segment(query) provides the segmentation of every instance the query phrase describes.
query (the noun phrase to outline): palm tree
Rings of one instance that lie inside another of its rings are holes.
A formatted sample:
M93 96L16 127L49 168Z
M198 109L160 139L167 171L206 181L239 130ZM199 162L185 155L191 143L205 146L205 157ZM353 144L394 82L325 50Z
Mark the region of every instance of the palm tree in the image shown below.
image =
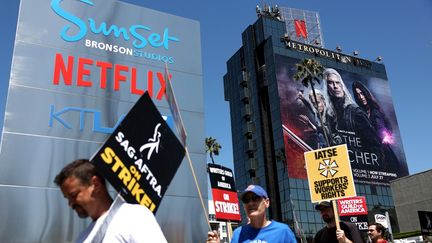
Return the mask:
M294 75L294 79L301 82L307 89L310 84L312 90L315 104L318 104L316 95L314 87L314 82L320 84L323 74L324 68L317 60L313 59L303 59L300 64L296 64L297 70L296 74ZM326 130L324 127L322 114L318 110L318 116L320 120L321 126L323 129L323 131L326 141L328 147L330 145Z
M217 141L216 143L216 139L211 137L207 137L209 138L205 138L206 153L209 153L211 159L213 164L215 163L214 161L213 154L217 156L219 153L222 147Z

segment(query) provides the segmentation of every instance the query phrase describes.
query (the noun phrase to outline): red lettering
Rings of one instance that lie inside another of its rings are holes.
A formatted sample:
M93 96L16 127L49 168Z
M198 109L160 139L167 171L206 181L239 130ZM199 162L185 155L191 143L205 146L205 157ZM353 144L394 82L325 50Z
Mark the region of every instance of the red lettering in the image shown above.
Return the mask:
M90 80L88 81L84 80L84 76L86 75L90 75L90 71L89 69L85 69L84 65L93 65L93 61L91 59L83 58L79 58L78 61L77 81L77 86L91 87L92 86L92 82Z
M65 85L71 85L72 83L72 75L73 69L74 57L72 56L68 56L68 61L67 70L61 53L56 53L55 59L54 70L53 84L55 85L59 85L60 75L63 77L63 82L64 80Z
M159 72L157 72L157 74L159 81L161 85L161 87L157 96L157 99L161 100L165 92L166 87L166 83L164 79L163 74Z
M56 53L55 58L53 79L52 81L54 85L59 85L61 81L68 86L75 84L76 86L83 87L92 87L94 82L98 79L96 73L96 79L92 74L92 70L99 67L99 87L102 89L107 89L107 84L113 83L113 90L116 91L120 90L121 82L126 83L130 81L130 94L142 95L145 91L142 82L146 82L141 80L137 80L137 68L124 65L85 58L78 58L77 63L76 80L73 80L74 76L74 56L68 56L66 61L61 53ZM157 72L156 74L160 84L160 88L155 99L161 100L166 91L166 81L170 82L172 76L170 73L167 79L162 72ZM147 90L151 98L153 97L154 85L154 73L152 70L148 70L146 76ZM113 80L108 80L108 77L113 77ZM94 69L90 67L94 65ZM93 77L93 81L89 79Z
M132 72L131 89L131 93L134 94L140 95L144 94L144 90L141 90L137 88L136 79L136 68L134 67L132 67ZM150 92L149 93L150 97L152 96Z
M121 75L122 70L123 71L127 72L128 71L128 67L123 65L117 64L115 64L114 73L114 90L119 90L120 88L120 81L121 81L125 82L127 77L123 75Z
M101 69L100 74L100 88L102 89L106 89L107 73L107 69L111 69L112 68L112 64L107 62L97 61L96 64L97 67L98 65Z
M147 73L147 78L148 82L147 91L149 92L149 96L152 97L153 97L153 73L150 69Z

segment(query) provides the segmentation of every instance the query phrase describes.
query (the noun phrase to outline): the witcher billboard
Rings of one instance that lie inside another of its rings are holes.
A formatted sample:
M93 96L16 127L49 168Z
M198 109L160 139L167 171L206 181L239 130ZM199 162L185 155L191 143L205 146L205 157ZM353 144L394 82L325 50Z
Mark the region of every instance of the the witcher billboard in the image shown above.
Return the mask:
M354 178L356 182L372 184L387 184L392 180L409 174L389 87L388 81L374 76L345 71L330 67L324 67L323 78L314 86L317 100L315 104L312 90L293 78L297 70L296 65L302 60L276 55L276 68L282 125L284 133L284 139L288 172L290 177L306 179L306 172L304 164L304 152L324 147L329 140L329 145L347 144Z

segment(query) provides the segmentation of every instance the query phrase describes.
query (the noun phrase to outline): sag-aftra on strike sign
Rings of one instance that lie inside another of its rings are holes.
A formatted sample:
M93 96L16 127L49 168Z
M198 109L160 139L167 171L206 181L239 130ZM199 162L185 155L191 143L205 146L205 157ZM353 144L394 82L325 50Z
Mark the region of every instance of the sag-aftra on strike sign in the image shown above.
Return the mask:
M168 126L156 108L147 92L137 101L121 123L91 160L102 174L123 197L127 202L140 204L146 206L155 214L162 199L184 156L185 151L182 145L175 135Z
M325 200L331 200L356 196L355 188L351 168L347 147L345 144L307 152L304 153L310 192L311 194L311 200L313 203Z

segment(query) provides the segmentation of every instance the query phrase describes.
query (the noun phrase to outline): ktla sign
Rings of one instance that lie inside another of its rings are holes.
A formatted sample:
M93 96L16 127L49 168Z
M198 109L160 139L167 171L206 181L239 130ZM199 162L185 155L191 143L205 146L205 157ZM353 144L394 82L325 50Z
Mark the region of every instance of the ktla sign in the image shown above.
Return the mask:
M100 110L80 107L69 106L58 109L54 104L50 104L50 114L48 123L49 127L54 127L56 123L61 124L61 126L67 129L72 130L77 129L82 132L86 129L86 124L88 124L88 129L95 133L112 134L116 127L121 123L124 118L126 114L121 115L117 120L116 124L112 127L106 126L104 124L103 117L106 117L104 113ZM173 128L173 122L171 116L162 116L165 121L172 130ZM78 124L72 123L78 119Z

